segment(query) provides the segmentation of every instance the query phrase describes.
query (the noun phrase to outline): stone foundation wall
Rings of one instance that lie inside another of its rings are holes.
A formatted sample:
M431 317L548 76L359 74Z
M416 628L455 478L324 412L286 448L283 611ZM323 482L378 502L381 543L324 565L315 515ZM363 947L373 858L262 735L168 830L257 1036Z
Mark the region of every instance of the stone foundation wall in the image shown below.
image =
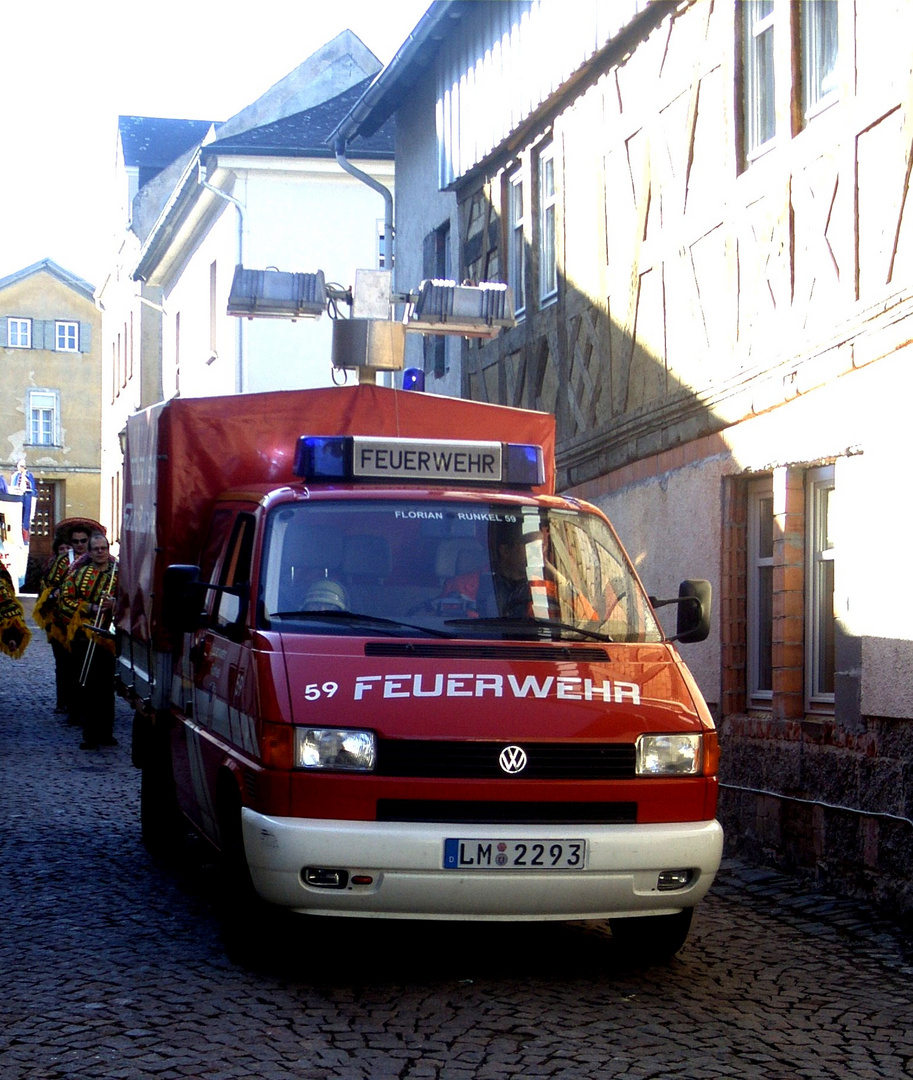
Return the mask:
M726 853L774 866L808 879L831 892L872 900L897 914L913 915L913 742L908 721L868 717L861 733L847 732L829 719L778 720L731 715L720 724L722 755L719 817L726 831Z

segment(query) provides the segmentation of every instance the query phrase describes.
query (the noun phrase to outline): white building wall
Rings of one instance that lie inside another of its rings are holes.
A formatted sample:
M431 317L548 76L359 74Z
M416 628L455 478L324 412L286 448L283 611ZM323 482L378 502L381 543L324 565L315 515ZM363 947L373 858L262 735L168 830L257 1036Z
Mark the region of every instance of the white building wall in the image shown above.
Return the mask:
M332 321L325 315L318 320L240 319L226 314L232 277L240 257L245 268L305 272L323 270L327 281L347 287L354 284L356 270L377 267L378 225L384 218L383 197L344 171L332 160L301 160L301 164L254 159L234 162L231 195L242 205L243 235L239 256L239 210L226 200L225 208L178 270L165 293L163 336L163 395L200 396L333 385L331 358ZM377 162L359 166L393 190L393 163ZM212 264L216 264L215 336L213 341L210 297Z
M905 599L908 559L902 543L910 533L910 504L898 489L900 462L905 461L908 423L906 400L896 392L908 377L913 347L908 347L732 428L715 438L721 451L595 500L611 519L634 562L648 592L663 597L676 596L681 578L704 577L712 582L715 600L720 597L720 551L722 487L725 476L767 472L781 465L810 465L836 458L833 528L835 551L835 615L848 635L861 640L861 711L864 716L908 717L913 686L913 643ZM709 703L719 703L721 662L718 629L721 613L715 606L710 640L681 648ZM668 629L674 630L675 608L660 612Z
M384 201L381 195L343 170L334 160L309 160L298 169L252 170L240 172L236 193L241 189L246 206L245 266L258 270L272 266L290 272L313 272L323 270L327 282L349 287L355 284L355 270L378 268L378 238L384 219ZM248 336L241 391L247 392L333 385L331 359L332 321L326 314L318 320L247 320ZM394 163L355 161L357 166L394 192Z

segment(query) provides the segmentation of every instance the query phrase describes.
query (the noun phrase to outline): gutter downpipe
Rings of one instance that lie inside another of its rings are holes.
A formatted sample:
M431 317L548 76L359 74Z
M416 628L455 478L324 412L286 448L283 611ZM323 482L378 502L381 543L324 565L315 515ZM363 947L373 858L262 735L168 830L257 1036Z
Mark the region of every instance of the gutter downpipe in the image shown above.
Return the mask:
M205 180L202 173L202 163L198 161L198 180L201 186L222 199L234 205L238 212L238 265L243 265L243 242L245 218L245 209L243 205L238 199ZM244 319L237 319L237 331L236 393L244 393Z
M335 143L335 153L336 161L343 170L381 194L385 203L383 253L384 267L390 270L392 279L393 227L393 195L385 186L375 179L349 162L345 156L346 150L346 140L340 136Z
M372 177L349 162L345 156L346 150L346 139L340 136L335 141L335 153L336 161L342 169L383 196L385 205L383 247L382 245L383 267L389 271L391 284L393 280L393 221L394 217L393 196L389 189ZM387 385L393 385L391 373L384 373L382 380Z

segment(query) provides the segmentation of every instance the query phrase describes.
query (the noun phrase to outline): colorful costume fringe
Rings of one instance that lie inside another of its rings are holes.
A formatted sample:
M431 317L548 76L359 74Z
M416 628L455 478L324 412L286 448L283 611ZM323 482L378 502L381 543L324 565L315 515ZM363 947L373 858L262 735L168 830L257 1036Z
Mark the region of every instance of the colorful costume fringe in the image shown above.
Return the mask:
M6 569L0 566L0 650L14 659L21 658L31 639L31 633L26 625L23 607L16 596L12 580Z
M113 653L115 649L113 638L102 632L95 634L95 620L91 613L91 606L99 604L105 595L116 593L117 577L117 563L112 559L108 569L100 570L91 562L78 563L65 579L62 586L53 625L48 634L71 650L76 636L94 637L97 643L107 650Z

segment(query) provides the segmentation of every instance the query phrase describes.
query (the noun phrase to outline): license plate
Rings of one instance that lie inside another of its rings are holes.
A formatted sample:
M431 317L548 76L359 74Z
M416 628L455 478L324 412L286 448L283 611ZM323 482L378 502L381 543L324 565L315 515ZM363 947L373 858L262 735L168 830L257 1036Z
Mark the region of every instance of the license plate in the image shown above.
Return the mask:
M527 840L477 839L446 838L444 850L444 869L465 870L581 870L585 868L586 858L586 841L565 839L544 841Z

